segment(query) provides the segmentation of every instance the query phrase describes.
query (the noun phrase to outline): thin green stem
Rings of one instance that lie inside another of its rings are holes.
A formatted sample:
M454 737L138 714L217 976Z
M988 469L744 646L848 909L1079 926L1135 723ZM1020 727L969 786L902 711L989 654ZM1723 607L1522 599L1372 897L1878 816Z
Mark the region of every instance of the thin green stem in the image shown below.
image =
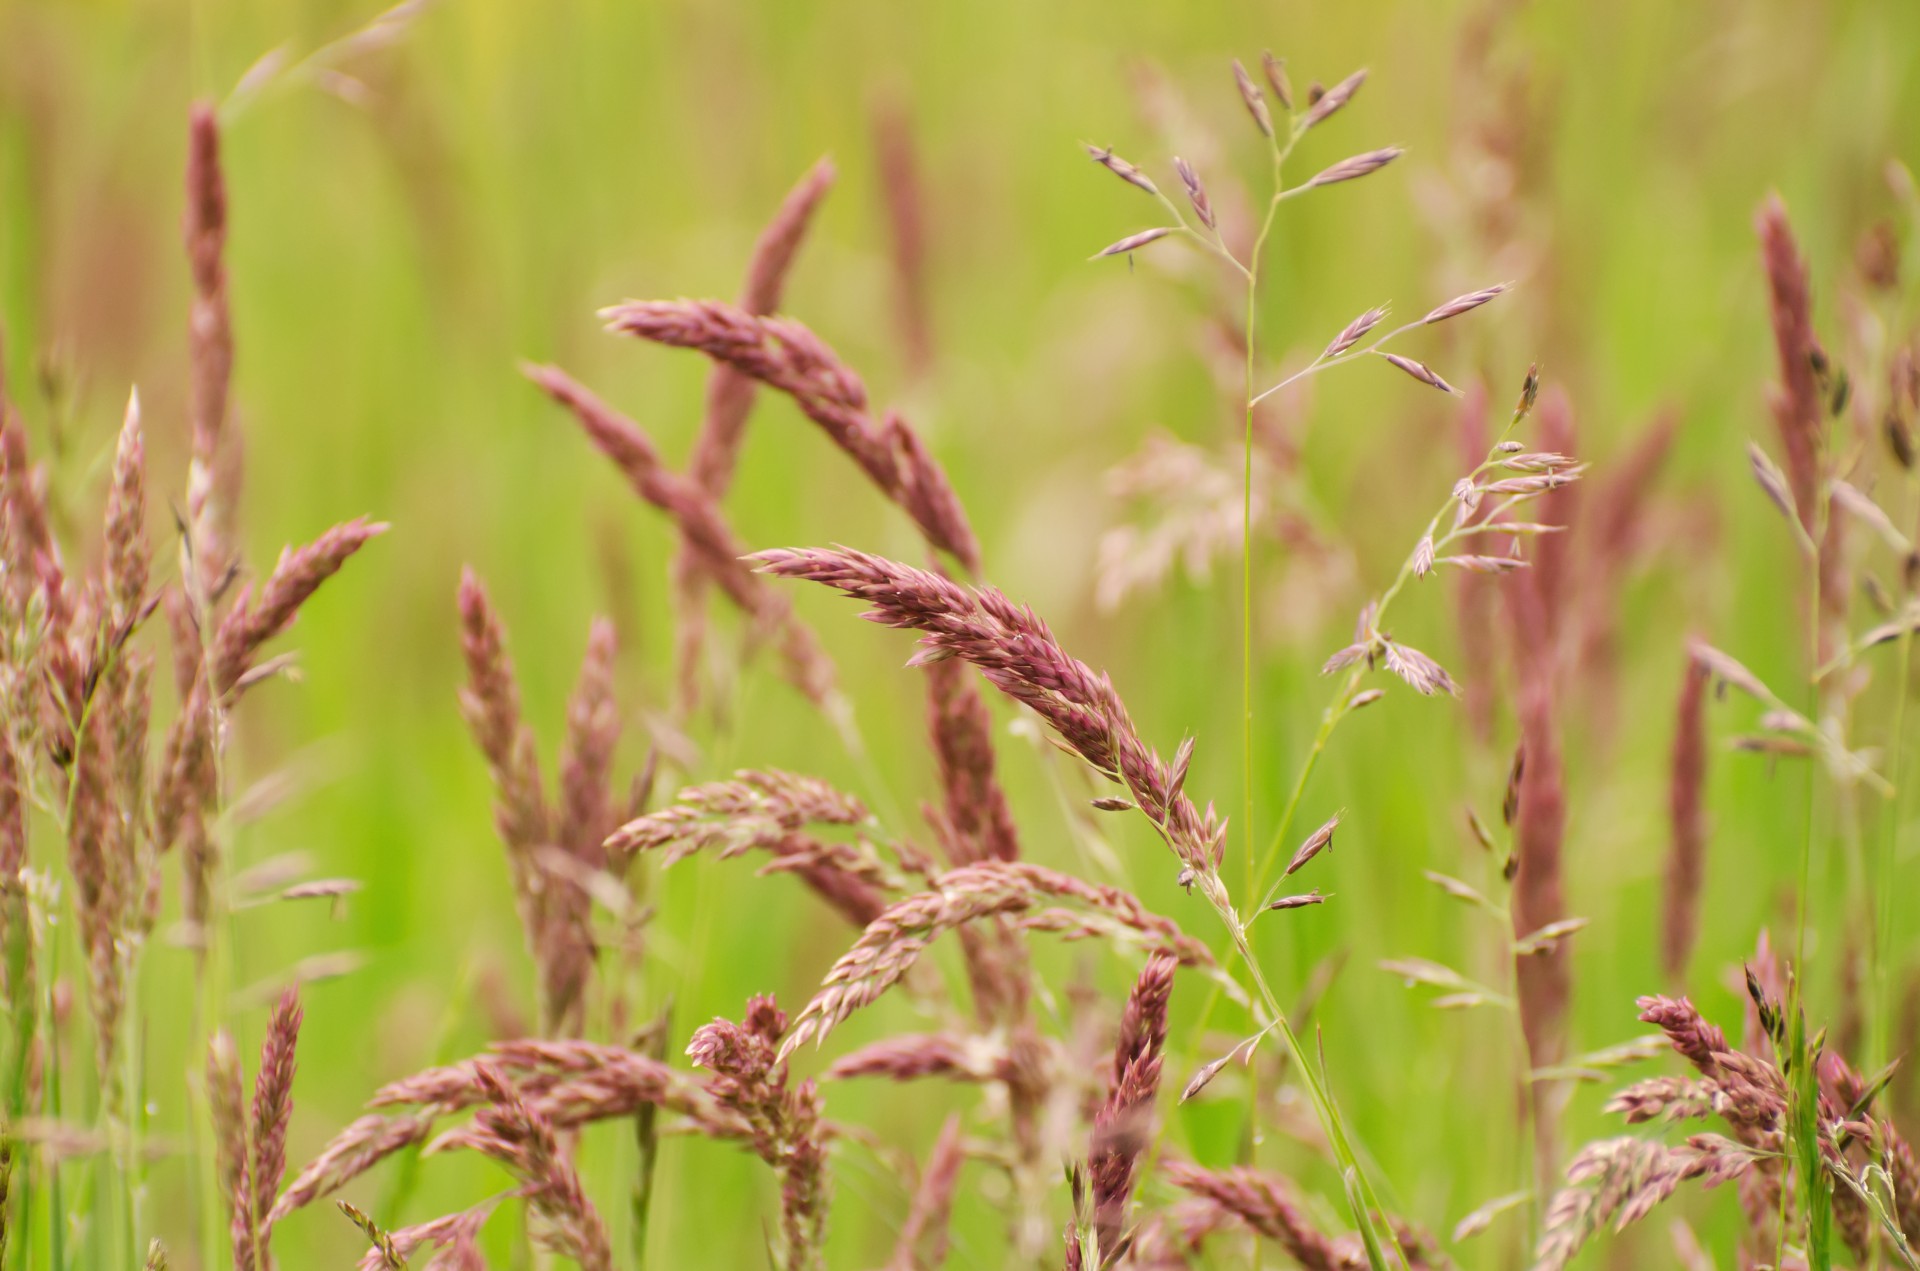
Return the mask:
M1368 669L1364 661L1351 668L1323 712L1320 725L1297 777L1287 805L1262 857L1256 876L1256 886L1249 889L1248 895L1262 894L1256 913L1274 898L1273 888L1279 886L1279 879L1268 885L1267 881L1288 839L1299 803L1312 773L1333 732L1350 711L1350 703ZM1397 574L1375 604L1373 624L1377 628L1395 599L1413 576L1413 557L1411 552L1403 562ZM1422 537L1432 539L1454 501L1451 496L1429 522ZM1476 477L1490 465L1483 463L1469 476Z
M1276 1027L1285 1042L1292 1064L1302 1073L1309 1095L1338 1162L1356 1183L1360 1196L1350 1198L1353 1221L1366 1237L1369 1250L1379 1247L1374 1218L1382 1209L1367 1172L1361 1168L1338 1107L1319 1070L1309 1059L1265 977L1247 941L1245 928L1215 875L1202 882L1209 900L1227 930L1267 1013L1267 1019L1257 1021L1265 1028ZM1403 1269L1407 1265L1397 1240L1388 1242Z
M1362 662L1350 670L1322 714L1321 722L1294 781L1279 822L1246 896L1257 894L1276 863L1280 848L1286 843L1307 786L1337 726L1350 711L1350 704L1368 668ZM1235 912L1230 925L1238 947L1244 947L1245 926L1271 903L1280 881L1275 880L1244 918ZM1411 553L1375 606L1375 625L1412 576L1413 569ZM1217 983L1205 1001L1193 1037L1203 1038L1224 994ZM1433 537L1454 501L1451 495L1428 523L1424 536ZM1468 479L1476 478L1498 464L1492 456L1473 470ZM1523 414L1517 411L1498 440L1505 441ZM1472 526L1449 534L1442 541L1449 541L1458 534L1473 532Z
M1243 833L1247 846L1245 857L1245 894L1251 895L1255 883L1253 845L1254 820L1253 813L1254 768L1252 739L1254 719L1253 682L1253 526L1254 378L1259 279L1265 247L1274 225L1278 207L1284 196L1282 163L1298 132L1292 132L1284 151L1271 132L1268 136L1272 165L1272 195L1250 255L1245 299L1244 328L1244 391L1242 545L1242 743Z
M1393 329L1367 345L1334 356L1321 355L1310 364L1252 397L1255 404L1312 375L1336 366L1345 365L1373 355L1381 355L1382 347L1398 336L1424 325L1424 321L1416 321ZM1298 193L1297 189L1287 194Z
M1242 723L1242 833L1246 846L1243 853L1245 894L1251 894L1254 885L1253 634L1253 492L1255 395L1254 388L1259 283L1266 245L1272 232L1280 204L1285 196L1283 164L1299 134L1299 129L1291 128L1284 149L1271 131L1267 133L1271 164L1271 196L1243 272L1246 281L1243 325L1244 379L1241 617ZM1248 1081L1249 1117L1248 1151L1256 1156L1259 1142L1259 1086L1256 1074L1250 1068ZM1252 961L1240 930L1243 955ZM1236 915L1234 927L1241 928Z

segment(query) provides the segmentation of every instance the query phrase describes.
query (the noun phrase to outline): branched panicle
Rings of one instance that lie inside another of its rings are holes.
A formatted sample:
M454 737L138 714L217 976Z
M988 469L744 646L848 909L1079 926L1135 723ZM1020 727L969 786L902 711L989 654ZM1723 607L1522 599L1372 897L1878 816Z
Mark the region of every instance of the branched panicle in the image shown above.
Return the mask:
M1568 1186L1555 1194L1547 1209L1544 1230L1535 1251L1534 1271L1560 1271L1597 1232L1610 1225L1617 1231L1647 1215L1653 1208L1671 1196L1684 1181L1698 1180L1706 1187L1746 1176L1763 1158L1759 1153L1716 1135L1696 1135L1679 1147L1635 1138L1617 1138L1590 1143L1577 1154L1567 1169Z
M902 503L931 542L960 561L970 573L977 572L980 552L943 472L924 454L901 462L901 430L874 419L861 379L806 327L789 319L761 317L716 300L670 302L631 302L602 311L612 330L671 346L695 349L788 396L890 497ZM921 490L910 496L909 480Z
M1898 1161L1907 1148L1894 1130L1863 1120L1869 1085L1836 1054L1824 1053L1799 1085L1782 1065L1804 1050L1774 994L1782 978L1763 937L1757 957L1746 970L1751 1007L1748 1045L1772 1049L1774 1060L1730 1048L1724 1033L1684 998L1641 997L1641 1020L1661 1027L1673 1049L1693 1065L1700 1077L1646 1079L1620 1091L1606 1107L1631 1123L1719 1116L1733 1136L1694 1135L1678 1148L1637 1139L1612 1139L1587 1145L1568 1168L1568 1185L1553 1200L1535 1262L1538 1271L1556 1271L1609 1221L1617 1229L1641 1217L1689 1178L1708 1186L1735 1178L1748 1224L1747 1248L1757 1255L1776 1246L1784 1219L1793 1228L1793 1197L1807 1188L1807 1169L1850 1184L1831 1188L1831 1214L1838 1231L1857 1257L1865 1258L1873 1216L1858 1183L1848 1153L1878 1139L1884 1160L1893 1161L1891 1198L1896 1211L1911 1202L1913 1178L1901 1183Z
M727 1140L750 1139L754 1128L698 1080L651 1057L625 1048L574 1040L526 1039L501 1043L484 1056L428 1070L381 1088L371 1102L376 1109L416 1104L418 1111L394 1115L370 1114L345 1127L290 1183L269 1215L273 1222L334 1192L394 1154L427 1141L437 1119L493 1100L482 1071L513 1074L513 1085L529 1109L557 1129L566 1130L596 1122L627 1117L648 1106L684 1117L692 1128L709 1137ZM438 1149L474 1147L468 1128L445 1135L435 1143Z
M1152 1109L1159 1086L1166 1035L1168 1003L1177 962L1171 956L1157 955L1148 962L1129 995L1122 1018L1107 1095L1094 1117L1089 1158L1096 1230L1102 1250L1117 1249L1125 1225L1141 1157L1153 1138Z
M698 851L709 850L725 856L771 845L810 824L856 826L868 820L867 808L857 799L819 779L775 769L738 771L731 780L691 787L681 791L674 806L641 817L619 828L607 840L607 850L616 860L639 852L665 849L673 861Z
M822 842L804 831L809 825L858 826L870 819L862 803L817 779L778 770L740 771L730 780L684 789L673 806L642 816L617 829L605 842L608 858L620 867L640 852L662 851L668 865L698 851L712 852L724 858L762 850L774 858L762 871L794 873L825 901L857 925L865 926L886 907L885 889L895 883L892 873L864 839L854 844Z
M1141 740L1110 681L1064 651L1043 622L990 587L965 588L933 573L857 551L807 549L762 552L753 558L765 572L823 583L874 606L865 616L880 624L921 631L919 662L955 656L976 665L999 690L1031 708L1095 769L1125 785L1183 862L1198 871L1212 868L1224 836L1224 825L1209 810L1204 816L1185 792L1172 767Z
M1639 1124L1655 1120L1674 1121L1707 1117L1715 1111L1720 1099L1718 1084L1707 1080L1669 1077L1656 1077L1639 1082L1616 1093L1604 1107L1603 1111L1622 1115L1629 1124Z

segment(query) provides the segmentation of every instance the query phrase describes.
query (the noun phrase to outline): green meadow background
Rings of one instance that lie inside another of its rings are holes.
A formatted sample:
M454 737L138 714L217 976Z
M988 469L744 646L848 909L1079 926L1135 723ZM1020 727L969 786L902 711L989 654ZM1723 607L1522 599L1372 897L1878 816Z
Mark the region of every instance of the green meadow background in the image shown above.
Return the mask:
M1271 46L1304 85L1371 67L1365 90L1302 146L1297 175L1377 144L1409 151L1382 174L1284 205L1259 318L1268 365L1312 354L1357 311L1391 299L1405 318L1474 285L1515 277L1516 294L1401 349L1506 403L1532 360L1570 398L1597 477L1664 411L1680 421L1619 600L1615 677L1566 695L1568 906L1593 924L1573 940L1575 1050L1635 1037L1634 996L1671 988L1658 965L1668 753L1685 636L1700 632L1781 686L1801 684L1800 587L1790 539L1747 475L1745 441L1770 438L1771 335L1750 217L1770 189L1782 193L1812 264L1822 334L1840 350L1855 238L1895 210L1879 174L1888 157L1920 167L1920 6L1865 2L1351 3L687 0L440 0L389 43L335 62L354 84L291 72L225 111L238 426L246 438L244 533L253 564L360 513L393 525L310 604L294 630L301 678L253 694L238 724L240 786L290 777L274 805L235 831L236 871L288 853L366 886L338 907L281 905L237 914L229 1017L246 1053L258 1043L268 992L316 955L352 950L358 970L308 985L290 1157L305 1161L381 1082L485 1045L505 1004L529 1011L532 992L483 766L460 721L454 591L463 563L481 572L509 626L530 715L551 753L592 616L619 623L630 769L673 706L668 530L516 369L518 359L556 360L639 420L678 463L698 426L705 360L603 334L595 308L627 297L734 296L752 239L787 187L822 153L840 166L785 300L924 431L972 512L992 580L1041 612L1072 651L1110 672L1145 734L1163 749L1199 737L1189 789L1240 818L1238 558L1104 614L1093 603L1098 536L1130 514L1102 478L1156 429L1210 447L1238 436L1204 358L1205 268L1086 259L1151 219L1152 205L1086 161L1080 142L1109 143L1171 184L1167 143L1138 107L1143 65L1177 87L1210 172L1258 178L1263 160L1226 68ZM188 103L225 97L262 54L285 45L290 64L376 18L378 0L0 0L0 308L7 377L84 543L128 387L146 404L154 532L184 498L186 274L179 233ZM1493 1011L1438 1013L1374 964L1419 955L1496 976L1497 931L1421 879L1427 868L1487 880L1462 808L1496 817L1513 740L1508 670L1497 666L1492 737L1476 738L1460 705L1396 690L1342 728L1300 811L1302 830L1344 808L1340 842L1312 879L1333 903L1261 922L1256 943L1284 1000L1318 967L1340 968L1315 1013L1333 1087L1400 1206L1438 1232L1519 1179L1508 1024ZM1320 593L1281 589L1295 563L1270 540L1257 557L1254 836L1264 845L1327 696L1317 671L1368 592L1388 581L1460 470L1456 405L1380 365L1321 376L1285 420L1301 449L1297 490L1352 553L1353 573ZM860 793L899 832L928 841L914 809L936 791L908 643L817 588L794 596L836 657L874 763L863 768L761 658L727 681L722 715L693 721L679 782L767 764L817 773ZM652 877L642 1008L672 1003L675 1039L765 990L795 1010L853 934L788 880L755 878L751 862L691 860ZM1707 905L1686 991L1732 1030L1740 1012L1729 974L1766 924L1785 931L1805 815L1803 770L1715 750ZM915 559L915 537L789 404L762 395L729 511L754 546L844 543ZM662 1157L649 1264L763 1267L775 1182L730 1146L675 1138ZM889 110L908 120L925 197L933 361L915 376L901 338L874 121ZM1003 769L1033 858L1084 869L1083 778L996 701ZM155 1137L184 1143L193 958L159 942L142 980ZM851 1146L837 1151L832 1264L883 1263L906 1201L895 1169ZM832 1087L827 1110L922 1156L948 1110L978 1111L972 1087ZM344 1193L391 1226L471 1203L506 1183L484 1163L430 1159L399 1213L390 1169ZM1217 928L1142 824L1111 817L1100 824L1130 888L1210 941ZM1816 859L1811 1006L1835 1016L1845 863L1824 838ZM196 1266L191 1168L177 1153L154 1164L144 1214L183 1266ZM952 1265L1003 1264L994 1177L975 1166L963 1178ZM325 1204L276 1231L285 1271L343 1265L364 1246ZM1225 1097L1167 1112L1169 1143L1212 1163L1233 1159L1245 1102ZM1416 589L1396 613L1395 633L1461 669L1450 584ZM1119 956L1038 938L1039 965L1057 991L1082 973L1117 1000L1134 969ZM630 1148L621 1131L589 1135L583 1166L623 1244ZM1503 229L1483 225L1479 136L1517 137ZM1729 1188L1675 1204L1727 1264L1738 1212ZM1654 1266L1670 1258L1663 1213L1581 1265ZM918 1018L904 997L860 1015L802 1070ZM1173 1087L1200 1057L1198 980L1175 989ZM1338 1183L1269 1127L1262 1157L1332 1198ZM1566 1123L1576 1142L1610 1124L1583 1088ZM516 1215L488 1229L499 1265L516 1265ZM1462 1265L1508 1265L1512 1241L1460 1248ZM1862 714L1883 721L1893 672L1884 658ZM1713 712L1717 739L1752 720L1734 701ZM1900 903L1905 970L1914 970L1911 909ZM79 1238L74 1265L110 1265Z

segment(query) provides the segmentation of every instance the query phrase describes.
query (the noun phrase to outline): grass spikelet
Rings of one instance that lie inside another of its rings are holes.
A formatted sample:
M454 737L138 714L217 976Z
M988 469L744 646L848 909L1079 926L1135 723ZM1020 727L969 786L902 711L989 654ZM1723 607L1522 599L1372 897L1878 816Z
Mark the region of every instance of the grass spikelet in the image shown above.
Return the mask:
M1303 124L1304 128L1311 128L1324 121L1347 104L1365 82L1368 72L1364 68L1353 73L1322 94L1313 102L1306 115Z
M1379 170L1405 153L1401 147L1386 147L1351 156L1336 163L1315 174L1305 184L1309 187L1319 187L1359 179ZM1410 370L1409 374L1414 374L1437 387L1444 387L1444 383L1423 367L1424 376ZM1420 365L1390 356L1389 360L1404 368Z

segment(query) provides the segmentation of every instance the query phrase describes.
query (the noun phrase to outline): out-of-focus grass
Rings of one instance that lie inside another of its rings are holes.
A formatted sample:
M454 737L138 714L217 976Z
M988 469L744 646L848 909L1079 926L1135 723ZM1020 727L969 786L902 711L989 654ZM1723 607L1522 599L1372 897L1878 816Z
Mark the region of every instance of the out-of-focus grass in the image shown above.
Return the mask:
M1152 211L1079 155L1078 141L1111 142L1140 163L1164 160L1128 93L1134 62L1157 61L1251 175L1260 161L1224 67L1269 45L1290 58L1297 84L1371 66L1362 96L1304 148L1303 167L1389 141L1410 149L1387 173L1286 207L1262 318L1267 352L1316 348L1356 311L1391 297L1409 314L1500 269L1431 213L1491 84L1459 70L1476 30L1525 78L1532 136L1518 199L1538 266L1463 339L1419 345L1455 380L1485 376L1502 402L1533 358L1575 398L1583 453L1603 469L1657 409L1684 420L1658 499L1692 514L1624 591L1617 694L1565 704L1572 796L1567 892L1593 925L1575 940L1576 1048L1633 1035L1633 996L1662 987L1656 945L1666 757L1684 633L1699 630L1782 682L1798 674L1792 549L1745 476L1743 440L1763 433L1771 351L1749 214L1770 187L1786 195L1826 306L1857 231L1887 211L1875 173L1920 146L1920 10L1901 4L1370 5L684 2L440 3L395 45L345 64L370 94L359 107L310 86L266 92L228 121L239 420L247 439L246 533L255 561L352 513L395 523L298 624L304 681L262 693L242 724L247 776L291 762L316 780L240 837L240 865L291 850L368 884L340 913L256 911L237 920L241 985L328 948L365 950L367 969L309 990L292 1155L303 1159L381 1082L428 1062L449 1009L460 1051L484 1038L485 1012L451 997L495 967L523 997L527 979L484 780L457 716L453 588L463 561L485 574L510 625L532 717L550 742L592 613L612 608L627 642L624 689L638 716L669 701L668 534L514 369L520 356L559 359L683 454L697 420L704 363L602 335L592 311L623 296L731 295L759 220L819 153L842 169L786 301L923 425L969 504L995 581L1044 612L1071 648L1110 671L1150 737L1200 736L1191 789L1238 808L1237 569L1102 620L1090 607L1094 538L1119 515L1096 478L1155 425L1197 442L1235 435L1193 355L1199 314L1160 272L1084 258ZM373 17L366 3L0 2L0 306L12 384L50 355L77 387L63 480L90 493L127 384L142 387L159 491L180 500L186 276L177 243L186 102L223 94L270 47L304 53ZM1471 743L1454 706L1397 693L1343 729L1300 818L1349 809L1340 847L1318 880L1338 900L1260 932L1283 996L1335 949L1348 961L1318 1015L1335 1090L1407 1209L1440 1228L1516 1177L1513 1149L1484 1130L1509 1116L1506 1037L1492 1016L1436 1014L1372 966L1385 955L1485 959L1484 932L1419 873L1477 871L1459 808L1496 809L1511 736ZM1307 484L1354 544L1365 585L1384 582L1456 473L1451 409L1381 367L1321 380L1305 432ZM680 1032L764 989L797 1004L848 937L821 909L736 864L690 861L659 880L649 987L673 998ZM1723 1019L1738 1007L1717 974L1746 951L1796 869L1803 787L1751 763L1715 760L1709 902L1692 992ZM845 542L910 555L913 541L786 403L762 400L731 511L753 544ZM666 1149L652 1246L659 1265L755 1265L772 1185L755 1163L724 1147L677 1140ZM905 643L825 596L796 596L844 668L887 788L862 790L881 808L911 809L931 788ZM870 123L881 99L906 105L929 189L936 365L909 385L896 334ZM1314 672L1362 598L1345 592L1311 637L1269 639L1258 678L1255 836L1265 841L1326 693ZM823 724L760 664L740 680L726 730L701 732L705 771L776 763L860 783ZM182 1123L187 954L161 947L145 972L158 1125ZM901 1203L897 1176L853 1151L840 1159L835 1264L879 1262ZM836 1088L831 1111L923 1150L943 1112L971 1093ZM1070 859L1047 749L1007 737L1003 765L1035 855ZM1131 882L1152 905L1206 932L1164 852L1135 826L1115 826ZM354 1233L322 1208L282 1229L281 1266L339 1266ZM478 1198L497 1176L432 1162L407 1220ZM1173 1141L1226 1152L1237 1133L1230 1101L1177 1114ZM1405 606L1400 635L1451 653L1448 601L1435 589ZM970 1196L956 1219L959 1264L997 1261L999 1227ZM149 1209L162 1236L185 1242L184 1169L160 1164ZM1051 949L1042 965L1122 983L1110 960ZM1836 965L1839 926L1819 907L1816 979ZM1732 1229L1720 1197L1686 1207L1710 1233ZM906 1018L897 1004L847 1027L849 1041ZM1596 1100L1577 1096L1570 1127L1591 1128ZM1176 1037L1200 996L1176 994ZM265 1013L236 1007L244 1037Z

